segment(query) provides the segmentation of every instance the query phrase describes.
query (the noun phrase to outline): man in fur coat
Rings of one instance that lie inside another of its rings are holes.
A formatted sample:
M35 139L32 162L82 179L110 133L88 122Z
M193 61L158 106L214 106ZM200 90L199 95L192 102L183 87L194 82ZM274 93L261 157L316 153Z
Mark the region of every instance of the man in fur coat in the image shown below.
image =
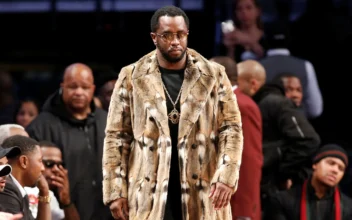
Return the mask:
M189 21L187 16L179 7L167 6L156 11L151 19L151 37L157 49L146 55L136 62L123 68L115 85L109 109L103 155L103 184L104 204L109 205L114 219L147 220L197 220L204 219L215 220L232 219L229 202L237 187L241 162L243 139L240 113L234 93L223 66L207 60L194 50L187 48Z

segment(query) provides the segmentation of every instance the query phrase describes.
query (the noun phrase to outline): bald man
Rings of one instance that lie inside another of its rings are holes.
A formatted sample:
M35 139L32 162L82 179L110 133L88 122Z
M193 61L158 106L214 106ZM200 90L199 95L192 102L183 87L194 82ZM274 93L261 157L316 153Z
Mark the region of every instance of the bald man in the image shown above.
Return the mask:
M244 93L250 96L252 96L264 85L266 77L265 70L263 66L258 62L253 60L248 60L246 61L241 62L237 64L238 72L238 85L240 90Z
M71 201L65 201L65 204L61 204L64 210L69 209L73 206L76 206L81 220L102 219L100 220L110 219L111 214L108 208L103 205L102 200L102 158L104 135L107 115L106 111L96 107L93 98L95 88L92 70L87 65L80 63L74 63L65 69L62 83L60 85L60 89L48 98L43 107L43 112L27 127L27 131L31 137L39 141L45 140L52 142L58 146L62 150L65 167L68 171L69 177L71 196Z
M261 184L262 204L264 211L264 220L265 218L265 204L268 203L264 200L271 194L279 190L284 190L289 188L293 185L300 184L307 178L310 172L310 159L314 154L318 148L320 141L319 136L301 111L299 111L291 100L285 97L285 92L281 84L265 84L265 71L262 65L256 61L248 60L238 64L238 79L239 89L246 94L252 97L258 105L261 112L263 123L263 145L264 163Z

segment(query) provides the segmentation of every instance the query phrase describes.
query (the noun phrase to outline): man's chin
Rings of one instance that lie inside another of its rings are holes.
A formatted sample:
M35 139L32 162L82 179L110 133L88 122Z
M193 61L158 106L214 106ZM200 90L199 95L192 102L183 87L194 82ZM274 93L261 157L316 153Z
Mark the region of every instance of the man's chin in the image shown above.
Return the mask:
M71 107L72 110L76 112L80 112L85 110L87 107L87 105L85 104L73 104Z
M327 187L333 188L334 187L338 184L332 181L326 180L322 182L324 183L323 184Z
M0 192L3 192L5 187L0 187Z

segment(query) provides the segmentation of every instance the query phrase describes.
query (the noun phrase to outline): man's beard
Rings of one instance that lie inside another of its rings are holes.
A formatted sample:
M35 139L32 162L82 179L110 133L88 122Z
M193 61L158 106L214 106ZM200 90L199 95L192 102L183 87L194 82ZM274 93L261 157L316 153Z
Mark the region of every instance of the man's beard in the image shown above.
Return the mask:
M172 57L168 54L168 50L166 48L166 50L160 47L158 43L157 42L157 47L161 53L161 54L165 60L171 63L176 63L180 61L185 56L186 50L183 50L181 54L179 55L181 56L176 57Z
M3 192L5 187L0 186L2 187L0 187L0 192Z

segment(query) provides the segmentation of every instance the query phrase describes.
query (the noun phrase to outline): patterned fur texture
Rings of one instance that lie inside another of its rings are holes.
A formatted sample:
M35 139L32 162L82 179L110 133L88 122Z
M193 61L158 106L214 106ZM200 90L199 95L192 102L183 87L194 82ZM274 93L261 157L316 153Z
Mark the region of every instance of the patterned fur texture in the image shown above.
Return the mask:
M161 75L157 65L155 50L142 58L134 64L122 68L112 96L107 122L103 159L103 192L105 205L121 197L127 198L129 206L129 220L142 220L146 219L155 220L163 219L166 203L172 147L168 124L166 99L162 84ZM221 210L215 211L209 198L211 184L221 182L230 186L236 191L241 161L243 142L241 118L235 95L223 67L213 62L208 61L194 50L188 48L187 53L188 58L183 88L181 96L181 115L179 124L178 145L182 199L183 220L195 220L206 219L213 220L232 219L230 204Z

